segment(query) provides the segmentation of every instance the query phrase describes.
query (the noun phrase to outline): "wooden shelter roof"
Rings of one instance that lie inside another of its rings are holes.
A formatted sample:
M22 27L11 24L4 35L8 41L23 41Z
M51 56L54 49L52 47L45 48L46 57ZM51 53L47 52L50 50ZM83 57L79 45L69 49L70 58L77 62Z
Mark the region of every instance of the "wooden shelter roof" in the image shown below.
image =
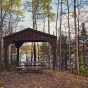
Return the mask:
M25 29L20 31L9 35L2 38L4 38L4 47L8 47L10 43L11 44L14 43L16 45L22 46L20 45L23 44L25 42L49 42L50 43L52 47L56 47L56 41L57 37L53 35L49 34L36 30L35 30L31 28L27 28Z

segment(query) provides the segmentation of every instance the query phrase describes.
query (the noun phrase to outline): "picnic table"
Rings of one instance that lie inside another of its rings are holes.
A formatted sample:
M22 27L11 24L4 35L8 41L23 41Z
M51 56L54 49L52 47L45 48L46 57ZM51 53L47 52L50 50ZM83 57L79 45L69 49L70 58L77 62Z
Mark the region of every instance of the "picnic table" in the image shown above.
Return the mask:
M45 68L45 63L47 62L19 62L19 66L16 67L16 71L21 72L30 72L30 71L34 72L38 72L43 73L43 71Z

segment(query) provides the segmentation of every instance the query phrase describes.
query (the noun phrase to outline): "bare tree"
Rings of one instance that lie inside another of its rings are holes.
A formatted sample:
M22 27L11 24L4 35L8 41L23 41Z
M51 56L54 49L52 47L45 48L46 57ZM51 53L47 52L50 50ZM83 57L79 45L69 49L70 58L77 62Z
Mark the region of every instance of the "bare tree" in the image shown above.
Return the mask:
M33 22L33 29L36 29L36 7L34 3L35 3L35 0L32 0L32 10ZM36 43L34 41L34 60L36 63ZM32 44L33 44L33 43L32 42Z
M74 20L75 32L76 44L76 56L77 66L77 70L79 76L79 64L78 51L78 33L76 20L76 0L74 0Z
M71 64L70 66L71 62L71 58L70 45L70 29L69 16L69 4L68 0L67 0L67 4L68 14L68 18L67 16L68 20L68 40L69 44L68 42L69 46L69 50L68 48L69 54L69 71L70 69Z
M2 60L3 56L3 45L2 42L3 44L2 40L3 42L2 35L2 27L3 23L2 10L2 0L0 0L0 60Z
M9 20L9 25L8 30L9 28L9 34L12 34L13 30L12 25L12 1L10 0L9 1L11 8L9 12L9 17L10 15ZM9 45L8 52L8 59L10 62L10 59L12 58L11 55L12 57L11 53L12 55L11 50L11 45Z
M60 48L59 55L59 60L60 70L61 68L61 31L62 25L61 27L62 23L62 0L61 1L61 6L60 19L60 25L59 29L60 33L59 37L60 41L59 43L60 47L59 45Z
M56 37L57 35L58 26L57 28L58 23L58 17L59 5L59 0L58 1L57 10L56 21Z

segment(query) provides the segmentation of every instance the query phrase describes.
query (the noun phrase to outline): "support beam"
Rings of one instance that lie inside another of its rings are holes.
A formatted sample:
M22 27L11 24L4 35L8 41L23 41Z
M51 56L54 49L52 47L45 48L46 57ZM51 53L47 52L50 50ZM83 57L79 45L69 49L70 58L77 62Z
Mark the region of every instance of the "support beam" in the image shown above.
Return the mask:
M5 49L4 61L5 64L4 67L5 70L9 70L9 65L7 53L7 46Z
M20 41L16 42L18 41L14 42L15 45L17 49L17 61L16 65L19 66L19 51L20 45L21 47L24 42L18 42Z
M36 43L34 41L34 62L36 62Z
M17 47L17 66L19 66L19 47Z
M56 47L53 47L53 69L55 72L56 68Z

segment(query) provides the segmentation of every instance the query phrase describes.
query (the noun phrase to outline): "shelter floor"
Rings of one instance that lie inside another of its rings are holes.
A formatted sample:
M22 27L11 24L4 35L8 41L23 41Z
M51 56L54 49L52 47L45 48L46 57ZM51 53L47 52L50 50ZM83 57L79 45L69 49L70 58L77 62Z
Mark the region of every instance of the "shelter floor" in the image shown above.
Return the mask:
M62 72L56 71L54 74L53 71L46 70L42 73L44 74L36 73L25 73L9 72L5 71L1 73L0 74L0 88L88 88L88 78L86 77L78 76L71 74L67 72Z

